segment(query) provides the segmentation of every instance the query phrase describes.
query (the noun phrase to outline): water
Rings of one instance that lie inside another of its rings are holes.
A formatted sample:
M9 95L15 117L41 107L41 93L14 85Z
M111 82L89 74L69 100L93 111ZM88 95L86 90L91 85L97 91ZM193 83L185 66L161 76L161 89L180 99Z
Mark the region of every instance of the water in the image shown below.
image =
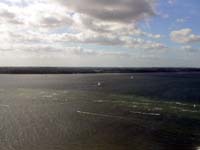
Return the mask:
M199 150L200 144L200 74L196 73L166 74L168 73L152 74L105 74L83 75L79 74L75 75L0 75L0 149L5 150L101 150L177 150ZM97 86L99 81L102 86ZM129 78L134 75L133 79Z

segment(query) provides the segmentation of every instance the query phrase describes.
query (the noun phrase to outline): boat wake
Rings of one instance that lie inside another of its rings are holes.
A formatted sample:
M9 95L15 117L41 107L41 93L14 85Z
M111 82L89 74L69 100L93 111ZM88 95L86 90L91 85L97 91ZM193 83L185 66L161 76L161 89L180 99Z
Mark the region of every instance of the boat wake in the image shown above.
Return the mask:
M105 114L94 113L90 112L78 111L77 112L77 113L82 114L96 116L100 117L113 118L122 119L126 119L126 118L121 116L117 116Z

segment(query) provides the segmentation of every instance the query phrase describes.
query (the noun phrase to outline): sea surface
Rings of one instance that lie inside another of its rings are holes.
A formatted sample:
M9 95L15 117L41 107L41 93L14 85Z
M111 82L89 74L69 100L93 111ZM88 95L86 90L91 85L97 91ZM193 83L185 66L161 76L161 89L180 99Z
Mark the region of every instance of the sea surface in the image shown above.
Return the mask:
M200 73L136 73L134 74L86 74L52 75L0 75L0 150L200 150Z

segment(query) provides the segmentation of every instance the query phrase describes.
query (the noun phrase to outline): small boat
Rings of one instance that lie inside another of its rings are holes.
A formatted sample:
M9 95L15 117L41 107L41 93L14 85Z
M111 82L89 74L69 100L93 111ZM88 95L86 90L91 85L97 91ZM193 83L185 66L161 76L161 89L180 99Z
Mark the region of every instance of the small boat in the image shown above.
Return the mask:
M130 76L130 79L134 79L134 77L132 76Z
M101 86L101 82L98 82L97 85L99 88Z

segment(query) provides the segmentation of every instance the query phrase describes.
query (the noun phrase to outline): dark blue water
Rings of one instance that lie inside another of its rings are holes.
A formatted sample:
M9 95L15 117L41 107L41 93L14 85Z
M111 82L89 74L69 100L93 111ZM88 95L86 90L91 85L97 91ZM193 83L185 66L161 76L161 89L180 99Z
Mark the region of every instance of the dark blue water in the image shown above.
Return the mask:
M76 90L95 91L105 93L132 94L140 96L144 96L149 97L160 100L164 100L173 101L175 100L191 102L195 102L200 103L200 91L199 93L200 85L200 73L160 73L154 74L146 73L144 74L133 74L134 80L129 78L133 75L131 74L105 74L83 75L79 74L75 75L1 75L0 79L1 85L0 83L0 88L36 88L53 89ZM98 82L101 82L101 88L96 86Z

